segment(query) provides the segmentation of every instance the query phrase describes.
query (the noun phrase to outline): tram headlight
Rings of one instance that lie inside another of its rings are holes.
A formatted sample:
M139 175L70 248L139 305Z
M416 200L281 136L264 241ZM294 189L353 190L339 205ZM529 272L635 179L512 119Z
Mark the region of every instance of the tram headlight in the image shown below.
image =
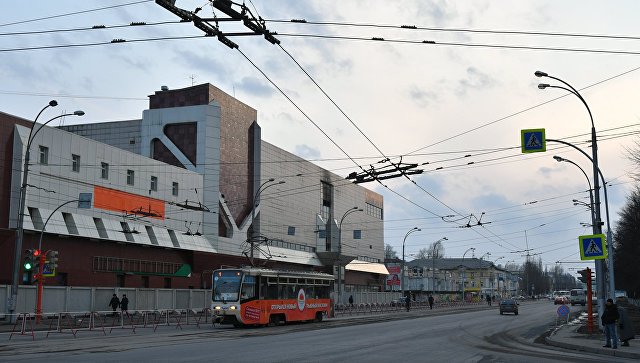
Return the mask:
M235 310L238 308L234 305L232 305L228 308L231 310Z
M217 310L221 310L221 306L215 306L214 309Z

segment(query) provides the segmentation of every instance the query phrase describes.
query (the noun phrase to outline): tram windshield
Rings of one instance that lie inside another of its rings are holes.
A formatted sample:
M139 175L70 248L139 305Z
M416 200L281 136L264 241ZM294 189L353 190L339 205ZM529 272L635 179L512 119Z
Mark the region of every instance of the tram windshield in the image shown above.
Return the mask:
M231 301L238 301L242 276L241 271L235 270L225 270L221 271L214 271L213 278L213 301L220 301L224 302Z

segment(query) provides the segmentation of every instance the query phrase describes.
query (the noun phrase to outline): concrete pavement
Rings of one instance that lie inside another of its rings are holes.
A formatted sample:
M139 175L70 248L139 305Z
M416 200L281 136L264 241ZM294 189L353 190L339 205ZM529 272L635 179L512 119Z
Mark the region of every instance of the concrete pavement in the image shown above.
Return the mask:
M604 355L627 358L640 359L640 339L634 339L630 341L630 347L625 347L618 344L618 349L607 348L603 347L604 343L604 335L598 331L590 335L577 331L582 324L570 324L561 325L546 338L546 343L550 345L562 348L588 352Z

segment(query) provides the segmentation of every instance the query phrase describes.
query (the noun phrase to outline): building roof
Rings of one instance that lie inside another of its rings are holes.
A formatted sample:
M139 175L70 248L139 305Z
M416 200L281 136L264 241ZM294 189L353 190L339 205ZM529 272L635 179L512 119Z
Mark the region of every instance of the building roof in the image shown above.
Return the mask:
M498 268L495 264L490 261L483 260L476 258L438 258L434 259L429 258L425 259L417 259L406 263L406 267L423 267L440 269L445 270L452 270L464 267L468 269L481 269L494 268L499 270L503 270L502 268Z

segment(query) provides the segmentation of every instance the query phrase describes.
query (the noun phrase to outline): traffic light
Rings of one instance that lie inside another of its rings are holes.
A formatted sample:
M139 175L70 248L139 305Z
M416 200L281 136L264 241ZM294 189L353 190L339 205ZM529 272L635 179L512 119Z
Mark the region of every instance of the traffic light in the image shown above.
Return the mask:
M33 259L32 257L33 263L33 269L35 273L39 273L40 264L41 256L41 251L37 249L34 249L32 253Z
M578 277L578 280L586 284L590 276L589 275L590 271L587 269L583 270L579 270L578 273L582 276Z
M49 251L48 254L48 259L51 270L55 270L57 268L58 264L58 255L59 255L58 251Z
M36 250L29 249L25 251L25 255L23 265L25 272L30 273L34 267L34 251Z

